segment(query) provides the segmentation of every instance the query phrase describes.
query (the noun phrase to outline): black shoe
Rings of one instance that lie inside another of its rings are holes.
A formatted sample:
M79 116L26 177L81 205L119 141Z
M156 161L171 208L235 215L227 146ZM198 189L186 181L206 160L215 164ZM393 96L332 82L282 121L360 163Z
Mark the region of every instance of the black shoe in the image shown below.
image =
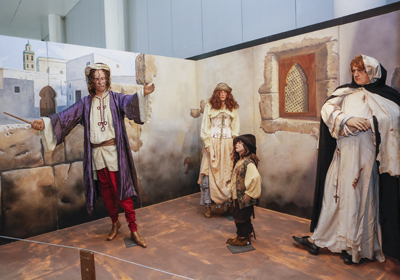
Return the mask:
M305 236L301 238L299 238L295 236L293 236L293 238L298 244L302 245L312 254L317 255L319 252L319 247L312 243L308 240L309 236Z
M352 256L348 254L346 250L342 250L342 252L340 258L343 259L344 263L348 265L350 264L354 264L354 262L352 260Z

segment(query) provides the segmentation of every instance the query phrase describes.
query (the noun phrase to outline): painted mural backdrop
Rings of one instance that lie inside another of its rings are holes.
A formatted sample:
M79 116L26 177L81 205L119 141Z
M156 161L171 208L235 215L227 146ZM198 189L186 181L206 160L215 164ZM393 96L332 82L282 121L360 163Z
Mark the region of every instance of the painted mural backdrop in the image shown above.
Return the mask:
M87 94L83 71L87 64L104 62L111 66L113 89L124 94L133 94L146 82L155 82L156 89L151 96L153 112L151 122L141 126L125 120L139 179L140 207L186 195L200 190L197 183L201 153L200 125L204 107L217 83L226 81L233 89L232 93L239 104L241 133L254 133L257 138L257 154L261 160L259 169L263 182L259 206L307 218L311 216L315 183L320 110L324 102L337 86L352 81L349 66L352 57L360 53L377 58L388 71L387 85L400 89L400 43L397 34L400 27L400 11L390 13L277 41L201 60L194 61L60 44L40 42L0 36L0 109L30 120L54 112L59 112ZM93 216L88 216L84 205L82 176L83 132L82 126L74 129L63 144L50 154L44 154L38 133L21 122L0 114L0 140L1 234L22 238L106 216L105 204L99 199Z
M23 238L108 216L102 198L98 199L92 216L87 214L84 200L82 170L83 142L83 127L79 125L67 136L65 143L61 144L50 154L44 153L39 134L28 125L1 112L7 112L30 121L37 118L61 111L88 94L84 73L85 66L101 61L111 66L112 90L126 94L133 94L142 88L145 82L155 82L157 90L152 94L153 122L142 126L125 119L126 126L131 148L138 169L140 202L135 207L141 207L196 192L194 167L198 162L198 142L196 136L198 121L194 121L188 114L183 114L193 98L197 104L197 96L195 88L194 63L139 54L0 36L0 176L1 198L0 203L1 235ZM166 65L181 65L177 73L171 72ZM179 77L184 80L184 86L172 83Z
M353 57L360 53L374 57L388 70L387 84L400 90L400 42L397 34L400 27L400 12L396 11L386 14L343 25L320 30L197 61L197 86L199 100L207 100L216 84L223 81L229 84L233 89L232 93L240 105L239 112L242 133L254 133L257 139L257 154L260 159L259 170L262 177L262 193L260 199L260 206L266 208L310 219L313 203L317 164L317 149L319 133L320 110L324 102L337 86L351 82L351 76L349 65Z

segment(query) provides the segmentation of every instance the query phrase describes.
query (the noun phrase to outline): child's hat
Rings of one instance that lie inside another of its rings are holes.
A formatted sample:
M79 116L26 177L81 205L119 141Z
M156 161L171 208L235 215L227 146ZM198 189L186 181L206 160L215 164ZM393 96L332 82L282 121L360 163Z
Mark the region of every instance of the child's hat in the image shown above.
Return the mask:
M237 141L240 140L246 145L250 152L256 154L256 139L254 135L250 134L243 134L245 135L241 135L234 138L234 143L235 145Z

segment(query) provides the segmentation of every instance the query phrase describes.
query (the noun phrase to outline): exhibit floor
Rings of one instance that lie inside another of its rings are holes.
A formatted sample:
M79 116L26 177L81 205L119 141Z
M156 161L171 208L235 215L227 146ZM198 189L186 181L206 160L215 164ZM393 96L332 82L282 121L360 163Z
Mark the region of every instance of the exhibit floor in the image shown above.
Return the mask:
M309 230L309 220L304 219L256 207L255 213L256 217L253 221L257 239L251 243L256 250L232 255L225 242L228 238L236 236L234 223L221 215L214 215L209 220L203 216L205 207L199 205L200 195L198 193L136 210L140 234L145 237L148 247L126 247L124 239L130 235L124 215L119 215L122 226L116 239L112 241L104 241L111 226L110 218L106 218L30 238L33 242L19 241L0 246L0 279L81 279L81 274L79 248L94 251L96 276L98 280L105 279L289 279L400 279L400 262L389 257L384 264L374 261L365 261L357 265L345 265L338 254L334 254L323 248L317 257L298 247L292 239L292 235L300 236ZM221 211L213 207L213 212ZM50 243L58 246L43 244Z

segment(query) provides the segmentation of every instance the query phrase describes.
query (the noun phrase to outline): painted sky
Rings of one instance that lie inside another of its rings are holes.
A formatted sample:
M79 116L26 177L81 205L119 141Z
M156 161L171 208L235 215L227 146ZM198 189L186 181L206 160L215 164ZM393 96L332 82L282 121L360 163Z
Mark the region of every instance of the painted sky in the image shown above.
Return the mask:
M0 35L0 68L5 68L23 70L23 51L25 50L25 46L28 42L28 39L23 39L21 38L4 36ZM29 44L33 47L32 48L35 52L35 57L46 57L47 55L46 42L39 41L35 40L29 40Z
M127 52L105 49L89 47L74 45L58 43L38 41L39 40L29 40L29 43L32 47L32 49L35 53L35 57L47 57L47 52L49 58L54 58L70 60L86 55L94 53L110 58L111 58L122 63L126 71L125 75L130 76L135 76L135 60L138 53ZM23 51L25 50L25 46L28 42L28 39L5 36L0 35L0 68L5 68L23 70Z

